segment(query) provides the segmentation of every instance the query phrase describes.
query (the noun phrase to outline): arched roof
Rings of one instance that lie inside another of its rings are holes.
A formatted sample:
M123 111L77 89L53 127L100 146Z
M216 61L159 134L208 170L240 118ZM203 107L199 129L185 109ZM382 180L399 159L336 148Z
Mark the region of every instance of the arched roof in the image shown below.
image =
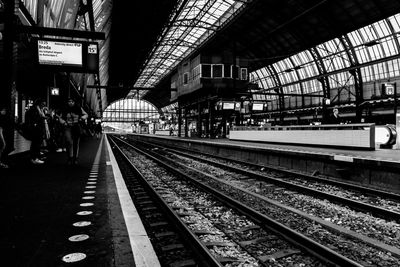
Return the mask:
M283 86L285 93L301 93L308 94L320 91L322 90L322 85L317 79L321 76L314 56L313 51L320 56L320 60L327 74L331 88L338 88L345 84L352 85L354 81L349 71L353 66L352 59L360 66L362 81L367 82L400 76L399 69L399 57L400 49L398 35L400 32L400 13L387 18L345 34L338 38L333 39L283 59L254 71L250 75L250 80L259 84L261 88L272 90L278 87ZM276 96L267 96L263 98L262 95L255 95L258 100L276 98ZM354 50L354 59L351 58L347 50ZM276 84L277 79L281 81L281 85Z
M400 9L400 2L393 0L303 0L296 1L285 0L252 0L240 1L241 7L231 14L231 18L226 23L209 25L205 42L197 42L198 47L192 49L191 53L209 51L217 53L226 50L234 51L235 56L248 59L251 70L255 70L274 64L286 64L291 60L301 60L305 64L313 65L313 61L307 53L299 54L313 47L325 45L328 50L334 48L335 39L368 25L396 14ZM157 75L145 78L150 72L143 72L137 81L151 81L151 86L155 86L155 90L144 92L144 99L157 102L157 106L169 105L169 95L170 85L167 79L162 79L172 72L166 68L160 68ZM171 66L180 62L181 58L172 56L167 60L176 60ZM201 20L191 27L205 26ZM177 40L181 43L185 40L181 38ZM368 36L374 39L374 34ZM152 62L151 57L147 62ZM318 86L316 83L310 86ZM215 3L216 1L205 1ZM291 62L288 66L294 65ZM287 68L283 65L282 69Z
M294 1L288 0L274 0L270 1L256 0L247 6L245 10L235 18L233 22L218 33L205 45L204 49L217 50L226 49L228 44L235 44L235 51L238 56L250 59L250 65L253 70L281 60L299 52L341 36L342 35L396 14L400 9L400 2L395 0L298 0Z
M160 111L152 104L146 101L138 99L132 97L115 101L108 106L103 113L102 122L126 122L149 121L158 121L160 115Z

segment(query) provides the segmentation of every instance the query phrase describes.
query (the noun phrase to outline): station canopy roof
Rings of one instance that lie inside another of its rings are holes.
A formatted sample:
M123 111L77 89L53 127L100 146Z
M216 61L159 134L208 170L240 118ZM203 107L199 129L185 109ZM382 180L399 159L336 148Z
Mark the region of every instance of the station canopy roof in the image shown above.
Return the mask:
M134 87L149 88L149 92L132 90L129 95L137 94L153 103L160 108L169 105L169 89L170 84L166 78L181 61L196 51L208 51L221 52L225 49L232 49L234 43L236 57L248 58L250 71L254 71L341 36L378 21L394 15L400 10L400 2L395 0L273 0L269 1L261 0L183 0L178 1L169 17L169 21L164 26L138 73L131 74L138 78L134 82Z

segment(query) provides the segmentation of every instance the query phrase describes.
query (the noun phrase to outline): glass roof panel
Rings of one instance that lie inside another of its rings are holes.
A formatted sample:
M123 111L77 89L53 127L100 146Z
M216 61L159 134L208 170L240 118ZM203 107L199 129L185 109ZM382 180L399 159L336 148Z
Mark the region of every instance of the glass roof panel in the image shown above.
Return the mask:
M150 55L145 63L142 71L139 77L135 83L134 87L153 87L191 52L214 33L218 27L231 18L234 10L244 7L247 1L221 0L191 0L186 2L181 0L170 18L174 18L177 15L175 20L171 22L172 26L164 28L163 32L158 39L159 46L154 47ZM185 4L180 14L175 14L181 7ZM141 94L145 94L145 91L141 92Z
M250 74L250 82L255 83L257 83L261 89L267 89L276 86L274 81L269 72L266 68L265 68L258 70Z
M348 37L350 46L354 49L356 58L360 64L366 63L376 60L381 60L391 56L395 56L399 54L400 19L400 13L347 34L342 38ZM271 65L277 70L279 81L282 83L284 92L299 92L299 87L291 86L297 84L302 84L304 94L322 91L322 85L317 79L320 74L318 70L317 63L311 54L308 50L299 53L290 57L291 63L284 60ZM351 66L344 44L340 39L334 39L316 46L317 51L327 72L337 72L328 75L330 87L335 88L352 87L354 84L354 77L345 69ZM363 82L366 82L397 77L400 75L400 59L394 59L388 61L382 62L361 68L362 78ZM257 83L266 91L277 88L272 74L267 71L268 67L264 67L249 74L251 78L250 81ZM298 75L294 75L297 71Z
M394 29L395 32L399 32L400 30L400 14L398 14L394 16L388 18L388 20L391 24Z

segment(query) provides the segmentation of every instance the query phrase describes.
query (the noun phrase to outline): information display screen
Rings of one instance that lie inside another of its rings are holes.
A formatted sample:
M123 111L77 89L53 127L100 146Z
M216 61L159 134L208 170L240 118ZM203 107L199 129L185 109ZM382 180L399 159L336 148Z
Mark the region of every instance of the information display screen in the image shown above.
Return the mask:
M41 67L53 71L81 72L82 73L99 73L99 50L98 43L94 42L75 41L52 39L36 39L36 63Z
M264 105L265 104L259 103L253 103L252 108L253 111L263 111Z
M235 107L235 103L233 102L223 102L223 110L228 110L232 109L232 111Z
M82 43L72 42L56 41L42 40L38 40L38 54L39 64L65 66L82 67L83 63L82 48Z

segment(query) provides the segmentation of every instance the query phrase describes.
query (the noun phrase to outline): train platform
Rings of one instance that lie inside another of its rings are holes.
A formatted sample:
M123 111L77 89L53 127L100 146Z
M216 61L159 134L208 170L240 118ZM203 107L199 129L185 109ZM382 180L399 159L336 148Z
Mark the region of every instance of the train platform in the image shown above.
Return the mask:
M182 140L219 145L240 147L252 149L261 149L267 151L274 151L292 154L317 155L324 156L345 161L362 160L391 163L400 165L400 150L385 148L377 148L374 150L350 149L311 146L303 145L296 145L272 143L247 141L230 140L229 138L216 138L212 139L208 138L188 137L166 136L148 135L159 138L174 139L178 139Z
M29 156L26 152L26 142L20 140L25 147L9 157L10 169L0 169L0 210L2 214L0 240L0 249L3 261L10 266L157 266L158 261L135 209L107 140L103 137L99 140L91 138L82 139L78 166L67 166L65 153L49 153L45 164L35 166L29 162Z
M273 166L277 168L291 169L306 173L310 175L317 175L324 178L330 179L334 178L346 182L359 184L376 189L380 189L396 193L400 193L400 151L395 149L358 150L354 149L345 149L332 147L321 147L302 145L294 145L259 142L230 140L226 138L220 139L211 139L192 137L184 137L143 134L131 134L131 138L141 141L157 143L174 148L180 148L192 150L215 156L257 164L261 166Z
M392 149L385 149L377 148L374 150L369 150L336 148L322 147L299 145L278 144L257 142L240 141L225 139L209 139L206 141L215 143L228 144L250 147L267 149L272 150L292 152L296 153L324 155L337 158L344 157L350 160L351 159L369 160L391 162L400 164L400 150Z

